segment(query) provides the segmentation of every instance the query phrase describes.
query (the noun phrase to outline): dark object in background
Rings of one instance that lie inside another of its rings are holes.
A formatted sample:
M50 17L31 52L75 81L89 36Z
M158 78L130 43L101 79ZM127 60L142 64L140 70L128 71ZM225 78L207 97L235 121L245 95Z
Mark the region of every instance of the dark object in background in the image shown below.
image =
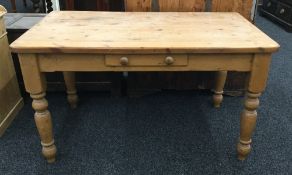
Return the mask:
M282 25L285 29L288 32L292 32L292 1L290 0L263 0L263 3L260 8L260 15L268 18L277 23Z
M77 0L63 0L61 4L62 4L62 9L67 10L85 10L102 11L123 11L123 0L87 0L83 1Z
M16 5L16 0L10 0L12 8L12 12L15 13L17 12ZM23 0L23 3L24 7L27 7L27 3L26 0Z

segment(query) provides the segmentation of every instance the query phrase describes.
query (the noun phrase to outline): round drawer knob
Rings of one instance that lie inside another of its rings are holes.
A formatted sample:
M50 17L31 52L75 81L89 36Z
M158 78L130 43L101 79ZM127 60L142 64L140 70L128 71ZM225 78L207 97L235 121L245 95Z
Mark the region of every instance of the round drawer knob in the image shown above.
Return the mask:
M280 12L280 14L284 14L285 13L285 9L281 9Z
M129 62L127 57L121 57L120 60L120 64L124 66L128 65Z
M267 7L270 7L272 5L271 2L268 2L267 5Z
M167 56L165 59L165 63L168 65L172 65L174 62L174 58L170 56Z

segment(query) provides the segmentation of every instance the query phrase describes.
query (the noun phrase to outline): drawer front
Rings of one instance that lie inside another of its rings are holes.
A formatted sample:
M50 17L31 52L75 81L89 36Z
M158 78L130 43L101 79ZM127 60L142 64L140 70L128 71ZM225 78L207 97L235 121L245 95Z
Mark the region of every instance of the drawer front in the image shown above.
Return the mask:
M157 66L187 66L188 64L188 56L186 55L178 54L162 55L159 54L155 55L106 55L105 58L105 65L108 66Z
M292 11L292 7L289 6L281 3L279 3L276 11L275 15L284 20L288 20L290 21L292 17L291 16Z
M271 0L264 0L263 3L263 8L269 12L274 13L276 11L277 7L277 2L275 2Z

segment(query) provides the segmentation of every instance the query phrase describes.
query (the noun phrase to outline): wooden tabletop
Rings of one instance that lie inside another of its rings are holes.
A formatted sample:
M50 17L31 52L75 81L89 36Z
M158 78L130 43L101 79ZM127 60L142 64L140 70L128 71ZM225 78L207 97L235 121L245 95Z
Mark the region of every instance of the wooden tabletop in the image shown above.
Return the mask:
M1 17L7 13L6 9L1 5L0 6L0 17Z
M7 12L0 11L0 17L1 17Z
M11 44L12 51L20 53L130 53L170 53L246 53L273 52L279 48L278 44L248 21L243 17L237 13L210 13L200 12L196 13L192 12L103 12L55 11L46 16L43 20Z

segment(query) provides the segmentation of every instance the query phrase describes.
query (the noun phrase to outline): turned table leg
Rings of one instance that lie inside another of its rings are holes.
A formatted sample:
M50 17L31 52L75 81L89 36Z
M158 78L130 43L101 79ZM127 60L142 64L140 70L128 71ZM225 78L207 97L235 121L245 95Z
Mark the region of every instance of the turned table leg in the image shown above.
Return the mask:
M256 110L259 105L259 98L262 92L265 88L268 75L269 67L270 62L271 58L270 54L256 54L254 57L248 83L248 88L245 99L243 111L241 115L240 126L240 136L239 141L237 145L238 159L242 160L246 159L251 150L251 142L252 142L251 138L256 125L257 112Z
M35 111L35 115L34 116L36 125L40 136L42 148L42 153L49 163L55 162L56 151L57 151L56 147L54 143L52 123L51 115L47 108L48 108L48 103L45 98L46 84L44 73L40 72L39 68L38 59L36 55L32 54L19 54L19 59L24 82L26 90L30 95L33 100L32 106Z
M34 116L36 125L41 139L42 150L43 156L47 159L48 163L52 163L55 162L56 148L55 144L54 143L52 128L52 124L51 115L47 108L48 108L48 103L46 99L45 98L45 94L46 93L42 92L37 94L32 94L30 95L33 100L32 105L33 109L35 110L35 114Z
M223 100L223 90L226 80L227 75L227 71L219 71L217 72L216 72L214 93L213 98L214 107L219 108Z
M78 99L76 87L75 78L75 73L73 72L63 72L63 74L65 82L67 95L67 99L72 109L75 109L77 107Z
M251 150L251 137L256 125L257 113L256 109L258 108L259 104L259 99L260 93L257 93L247 92L245 101L244 106L245 107L241 115L240 123L240 137L239 142L237 146L238 153L238 157L240 160L244 160L250 152Z

